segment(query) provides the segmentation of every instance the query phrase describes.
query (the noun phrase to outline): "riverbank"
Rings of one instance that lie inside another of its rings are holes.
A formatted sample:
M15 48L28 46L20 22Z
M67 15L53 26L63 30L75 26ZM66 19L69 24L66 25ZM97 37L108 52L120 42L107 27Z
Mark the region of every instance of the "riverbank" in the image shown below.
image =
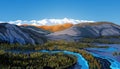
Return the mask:
M111 63L106 59L101 58L99 57L95 57L101 64L101 69L112 69L110 67Z
M22 51L20 52L21 54L25 53L23 54L29 53L29 54L33 52L40 52L38 51L43 50L45 52L44 50L50 51L48 52L46 53L49 54L53 51L57 51L56 52L60 51L64 51L65 54L65 51L68 51L79 54L87 61L85 62L84 62L84 66L82 66L83 64L81 61L78 61L82 63L79 63L79 66L81 66L81 69L83 67L83 69L97 69L95 68L100 69L102 69L102 63L96 58L94 58L96 57L85 50L83 49L86 48L100 48L102 47L97 47L94 45L83 43L68 42L60 41L51 41L49 42L48 42L42 45L37 45L33 46L29 45L23 45L23 46L16 44L18 45L11 44L13 45L7 46L10 44L6 44L5 47L3 43L1 47L0 48L1 49L6 50L4 51L8 50L6 51L11 51L12 54L15 50L16 54L17 54L17 51ZM106 46L105 48L107 48ZM80 57L79 59L81 59ZM86 65L88 66L85 66ZM87 68L84 68L85 67Z

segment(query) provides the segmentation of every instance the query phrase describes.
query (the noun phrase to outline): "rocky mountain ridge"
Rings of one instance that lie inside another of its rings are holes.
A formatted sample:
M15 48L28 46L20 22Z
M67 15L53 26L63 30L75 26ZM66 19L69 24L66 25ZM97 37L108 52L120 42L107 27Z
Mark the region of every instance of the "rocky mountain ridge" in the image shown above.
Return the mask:
M47 35L49 39L54 40L59 40L63 39L68 40L76 40L82 38L86 38L90 37L91 38L105 36L119 36L120 34L120 26L109 22L95 22L93 23L83 23L77 24L73 26L72 27L62 31L52 33Z
M43 34L36 31L31 30L24 27L22 27L12 24L4 23L0 23L0 43L13 43L28 44L42 44L46 42L47 40L47 39Z

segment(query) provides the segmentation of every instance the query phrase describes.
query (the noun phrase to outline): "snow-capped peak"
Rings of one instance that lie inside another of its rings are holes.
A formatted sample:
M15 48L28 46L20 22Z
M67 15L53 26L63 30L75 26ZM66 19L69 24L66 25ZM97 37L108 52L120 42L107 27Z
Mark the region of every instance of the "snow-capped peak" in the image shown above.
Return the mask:
M95 21L82 20L78 20L72 19L64 18L62 19L49 19L35 20L26 21L20 20L12 21L8 21L8 23L19 25L24 24L37 25L37 26L46 25L53 25L60 24L69 23L76 24L84 22L93 22ZM2 20L2 22L3 22L3 21Z

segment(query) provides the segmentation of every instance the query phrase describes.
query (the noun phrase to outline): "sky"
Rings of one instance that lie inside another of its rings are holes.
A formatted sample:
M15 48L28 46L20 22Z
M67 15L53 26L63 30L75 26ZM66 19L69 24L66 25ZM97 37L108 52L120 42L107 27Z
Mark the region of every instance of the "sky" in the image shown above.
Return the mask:
M25 20L33 20L50 19L60 19L67 18L80 20L84 20L101 21L106 21L113 22L119 24L120 24L120 0L0 0L0 21L8 21Z

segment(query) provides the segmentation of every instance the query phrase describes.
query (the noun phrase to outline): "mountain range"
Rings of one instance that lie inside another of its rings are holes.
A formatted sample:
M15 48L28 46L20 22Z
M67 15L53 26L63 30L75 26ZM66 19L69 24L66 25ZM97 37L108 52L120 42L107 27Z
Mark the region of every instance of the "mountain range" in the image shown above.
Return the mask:
M69 23L76 24L84 22L93 22L95 21L87 20L80 20L67 18L59 19L50 19L44 18L46 19L38 20L29 20L31 21L25 20L20 20L10 21L6 21L11 24L21 25L25 24L37 26L48 25L56 25L60 24ZM5 23L5 21L0 21L0 23Z
M76 24L69 28L65 30L52 33L47 35L49 38L49 39L56 40L63 40L61 39L70 40L76 40L82 38L86 38L90 37L94 38L94 37L109 36L119 36L120 34L120 26L110 22L96 22L92 23L84 23Z
M52 26L51 25L51 29L52 27L56 27L59 31L54 31L54 32L47 29L35 26L28 26L30 25L22 26L18 26L13 24L5 23L0 23L0 40L1 44L3 42L12 43L29 44L42 44L46 42L48 40L61 40L76 41L82 38L92 38L104 36L119 36L120 34L120 26L110 22L83 22L84 23L74 24L70 25L70 26L65 28L61 30L59 30L61 26L59 28L58 25ZM48 26L43 26L46 27Z

